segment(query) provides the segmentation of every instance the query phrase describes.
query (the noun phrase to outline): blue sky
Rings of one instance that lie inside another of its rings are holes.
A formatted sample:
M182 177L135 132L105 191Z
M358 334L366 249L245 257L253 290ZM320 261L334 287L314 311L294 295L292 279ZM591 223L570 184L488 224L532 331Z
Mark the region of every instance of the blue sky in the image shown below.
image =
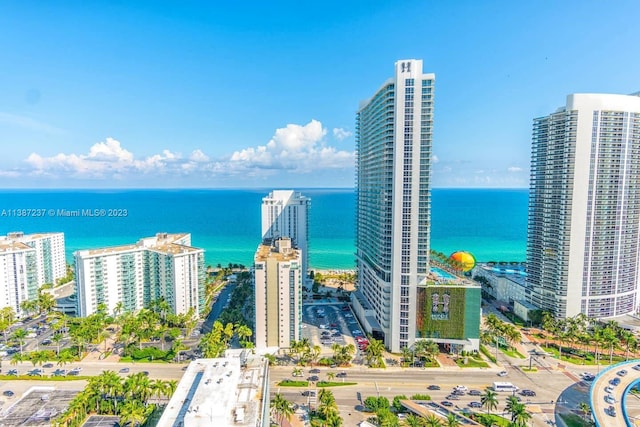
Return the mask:
M218 2L214 1L0 1L0 185L5 188L164 187L352 187L354 182L354 122L359 102L370 97L393 72L393 63L400 59L423 59L425 72L436 72L433 187L527 187L532 118L551 113L565 102L566 94L578 92L630 93L640 90L640 58L638 52L640 3L634 0L604 3L600 1L529 2L495 1Z

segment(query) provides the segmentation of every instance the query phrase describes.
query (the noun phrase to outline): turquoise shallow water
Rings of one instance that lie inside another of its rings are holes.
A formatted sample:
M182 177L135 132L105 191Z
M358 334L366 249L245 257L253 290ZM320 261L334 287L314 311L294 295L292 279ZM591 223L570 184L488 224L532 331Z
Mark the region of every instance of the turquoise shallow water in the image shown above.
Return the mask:
M131 243L161 231L172 232L191 232L193 246L205 248L207 265L234 263L250 264L260 239L260 212L261 200L271 189L243 189L239 190L8 190L0 191L0 236L12 231L36 232L61 231L65 234L68 261L72 261L72 253L76 250ZM507 261L524 261L526 248L527 190L488 190L434 189L432 197L431 248L448 254L457 250L467 250L473 253L479 261L502 260ZM310 239L310 263L313 268L349 269L354 267L354 216L355 202L353 189L298 189L312 200L309 229ZM126 216L63 217L57 214L62 209L73 211L78 209L99 210L126 210ZM41 216L17 216L16 209L43 209L46 213Z

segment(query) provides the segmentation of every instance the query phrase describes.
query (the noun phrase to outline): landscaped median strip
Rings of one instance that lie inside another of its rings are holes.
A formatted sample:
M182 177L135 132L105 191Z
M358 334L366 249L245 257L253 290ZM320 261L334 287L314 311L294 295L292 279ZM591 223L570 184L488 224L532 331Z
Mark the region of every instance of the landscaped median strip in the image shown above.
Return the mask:
M300 381L284 380L277 383L278 386L289 387L309 387L309 381ZM320 381L316 383L316 387L330 387L347 386L356 385L356 382L338 382Z

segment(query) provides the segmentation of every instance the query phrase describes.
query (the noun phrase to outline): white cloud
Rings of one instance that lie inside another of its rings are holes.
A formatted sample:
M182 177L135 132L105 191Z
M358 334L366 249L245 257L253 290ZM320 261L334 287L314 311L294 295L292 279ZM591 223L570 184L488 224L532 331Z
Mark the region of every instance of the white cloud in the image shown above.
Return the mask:
M212 159L199 149L193 150L188 156L183 158L180 153L166 149L158 153L143 157L137 157L117 140L112 138L93 144L85 153L60 153L50 156L45 156L39 153L31 153L25 160L25 167L16 172L0 171L0 179L18 176L31 176L43 178L69 178L75 180L90 179L149 180L156 176L172 176L191 177L199 182L211 182L216 179L260 179L282 173L308 173L316 171L339 170L346 172L354 166L355 155L353 151L340 150L326 143L327 131L318 120L312 120L305 125L291 124L275 130L273 137L265 144L242 149L225 158Z
M508 167L507 171L508 170L510 172L521 172L523 169L521 167L513 166L512 167Z
M135 159L133 153L122 147L120 142L112 138L108 138L103 142L99 142L90 147L87 154L66 154L62 153L49 157L44 157L37 153L31 153L25 161L30 168L32 173L38 175L67 176L79 178L96 178L121 177L129 173L141 172L148 173L153 171L162 172L168 163L175 162L180 159L180 155L164 149L161 154L156 154L140 160Z
M435 155L432 155L432 163L435 164L439 163L439 159L437 155L433 154Z
M199 149L195 149L191 154L189 158L190 161L195 162L202 163L200 162L205 162L209 161L209 157L203 152Z
M342 128L334 128L333 130L333 134L336 139L340 141L341 141L351 136L352 132Z
M326 145L324 138L327 132L320 122L316 120L312 120L305 125L289 124L285 127L277 129L274 135L266 145L246 148L233 153L230 159L232 170L244 170L257 168L266 170L281 169L299 172L309 172L320 169L354 167L354 153L337 149Z

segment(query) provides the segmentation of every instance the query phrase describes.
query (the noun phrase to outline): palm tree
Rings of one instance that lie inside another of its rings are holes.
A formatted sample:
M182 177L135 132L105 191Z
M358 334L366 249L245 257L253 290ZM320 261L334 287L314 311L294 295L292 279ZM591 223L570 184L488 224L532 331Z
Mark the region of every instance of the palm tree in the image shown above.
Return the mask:
M526 405L518 403L520 404L515 405L513 409L512 416L512 422L515 427L526 427L527 423L532 417L530 413L526 409Z
M424 419L421 417L414 414L409 414L405 419L406 424L410 427L422 427Z
M429 413L424 419L424 426L427 427L442 427L441 419L433 413Z
M505 410L510 413L512 414L512 418L511 421L513 422L513 409L516 405L520 404L518 398L514 396L508 396L506 400Z
M60 352L60 344L63 339L63 335L59 333L55 333L51 338L51 340L55 343L56 347L56 355L58 356Z
M327 373L327 377L328 381L332 381L335 377L335 372L331 371Z
M384 367L383 354L385 349L384 344L381 340L371 338L365 352L367 363L370 367Z
M625 342L626 347L625 360L628 361L629 357L630 350L636 348L638 343L636 338L634 334L630 331L625 330L621 330L619 335L622 341Z
M146 417L146 412L145 408L141 402L136 400L126 401L122 407L120 414L120 418L122 425L129 425L133 427L140 425L145 421Z
M579 403L578 407L583 416L584 419L587 420L591 412L591 408L589 404L588 403L584 401Z
M28 334L26 330L22 328L17 328L13 333L13 338L19 342L20 348L20 353L22 356L23 352L23 347L25 342L25 338L26 338Z
M271 401L271 407L278 420L280 426L286 417L287 421L293 413L293 408L289 401L284 398L282 394L276 393L274 397Z
M487 388L484 393L481 397L481 403L487 410L487 414L490 414L491 411L497 408L498 402L497 397L497 393L491 389Z
M250 339L253 333L252 329L247 326L248 325L238 324L240 325L236 325L235 330L236 335L237 335L242 346L246 348L248 343L249 344L252 342L248 339Z
M57 364L64 367L65 364L70 363L71 363L75 360L75 356L72 354L70 350L67 349L59 353L57 358L58 362Z
M448 413L445 420L444 427L459 427L461 426L461 422L458 417L454 414L452 413Z
M12 307L8 306L0 309L0 331L3 334L5 343L7 340L7 332L15 320L16 314Z
M414 351L409 347L404 346L401 350L402 358L403 362L403 366L408 366L412 364L413 363L413 359Z

